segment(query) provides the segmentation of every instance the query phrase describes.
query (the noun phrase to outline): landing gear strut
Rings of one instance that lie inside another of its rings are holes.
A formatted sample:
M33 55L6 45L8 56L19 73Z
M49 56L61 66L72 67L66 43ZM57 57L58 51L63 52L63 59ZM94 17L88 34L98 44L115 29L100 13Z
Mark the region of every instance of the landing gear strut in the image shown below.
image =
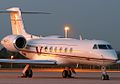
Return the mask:
M72 78L72 73L76 74L76 73L73 68L67 67L66 66L62 73L62 77L65 78Z
M104 80L109 80L109 76L106 71L106 67L104 66L101 67L102 73L101 79Z
M30 65L27 64L23 70L22 73L23 75L21 77L26 78L29 77L27 78L32 78L33 74L32 70L30 66Z

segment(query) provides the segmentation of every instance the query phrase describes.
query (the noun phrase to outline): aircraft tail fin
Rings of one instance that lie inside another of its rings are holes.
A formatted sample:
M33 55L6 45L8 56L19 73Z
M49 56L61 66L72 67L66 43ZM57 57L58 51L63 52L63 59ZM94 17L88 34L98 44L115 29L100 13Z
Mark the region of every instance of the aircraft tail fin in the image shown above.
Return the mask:
M10 11L10 16L12 29L12 34L19 35L26 35L27 34L24 28L23 22L20 9L16 7L11 8L7 9L7 11Z
M9 13L10 15L12 30L12 34L15 35L22 35L27 39L40 38L40 36L29 34L25 31L23 22L22 18L22 14L50 14L52 13L40 12L33 12L29 11L31 12L25 12L27 11L24 12L19 9L21 8L15 7L11 7L13 8L9 8L3 11L0 10L0 13Z

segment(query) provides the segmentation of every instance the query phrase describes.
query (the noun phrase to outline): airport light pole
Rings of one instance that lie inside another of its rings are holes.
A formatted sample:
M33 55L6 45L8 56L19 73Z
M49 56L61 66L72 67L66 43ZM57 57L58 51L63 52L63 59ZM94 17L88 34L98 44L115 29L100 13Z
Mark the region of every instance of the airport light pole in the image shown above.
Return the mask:
M69 26L66 25L64 28L65 36L65 38L68 38L68 31L70 30Z
M15 57L13 56L9 57L11 58L11 60ZM11 69L13 67L11 62Z

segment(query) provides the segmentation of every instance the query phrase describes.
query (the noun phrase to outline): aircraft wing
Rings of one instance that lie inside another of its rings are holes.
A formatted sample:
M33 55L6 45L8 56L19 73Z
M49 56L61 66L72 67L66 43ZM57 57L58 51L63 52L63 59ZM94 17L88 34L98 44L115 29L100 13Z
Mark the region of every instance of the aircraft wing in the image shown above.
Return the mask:
M26 59L0 59L0 63L14 63L27 64L56 64L56 61L54 60L32 60L28 59L30 60Z

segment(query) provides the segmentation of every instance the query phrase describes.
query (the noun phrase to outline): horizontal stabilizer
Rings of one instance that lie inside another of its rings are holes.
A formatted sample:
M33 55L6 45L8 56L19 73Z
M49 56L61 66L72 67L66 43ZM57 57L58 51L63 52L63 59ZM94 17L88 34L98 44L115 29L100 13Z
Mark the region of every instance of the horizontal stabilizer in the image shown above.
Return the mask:
M18 11L12 11L2 10L4 11L0 10L0 13L9 13L14 12L12 13L16 12L15 13Z
M24 12L20 12L23 14L50 14L52 13L43 12L39 12L33 11L29 12L31 11L26 12L28 11Z
M21 11L22 14L50 14L52 13L43 12L31 11ZM17 13L19 11L13 11L5 10L1 11L3 10L0 10L0 13Z
M21 59L0 59L0 63L13 63L26 64L56 64L56 61L54 60L35 60Z

